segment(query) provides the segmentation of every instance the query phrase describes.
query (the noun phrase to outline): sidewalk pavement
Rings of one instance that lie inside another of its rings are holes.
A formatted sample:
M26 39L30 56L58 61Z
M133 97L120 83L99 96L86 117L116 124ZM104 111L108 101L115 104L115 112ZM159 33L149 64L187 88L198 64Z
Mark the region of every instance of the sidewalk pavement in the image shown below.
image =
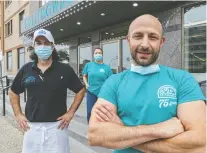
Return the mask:
M23 137L23 133L17 125L13 120L7 117L3 116L0 115L0 153L21 153L22 149ZM71 151L71 153L76 153L73 151Z
M12 125L11 121L8 120L11 120L6 117L0 115L0 153L21 153L21 150L23 138L23 132L20 131L14 124Z

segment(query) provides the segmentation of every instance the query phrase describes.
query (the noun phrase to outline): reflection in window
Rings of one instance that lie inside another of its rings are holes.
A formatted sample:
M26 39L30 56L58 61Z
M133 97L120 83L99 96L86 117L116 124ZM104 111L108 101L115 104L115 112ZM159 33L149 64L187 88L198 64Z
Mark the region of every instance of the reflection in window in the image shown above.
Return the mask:
M69 48L71 46L67 45L63 44L65 43L60 43L62 44L55 45L56 50L59 57L59 62L67 64L69 64L70 61Z
M185 11L184 18L184 49L185 65L185 69L192 73L205 73L206 71L206 25L207 21L206 16L206 4L201 4L198 6L191 7L189 8L185 8L184 13Z
M89 47L80 47L79 50L79 73L82 79L82 71L84 67L87 63L92 61L92 50L91 46L87 46Z
M118 63L118 42L113 42L111 43L103 44L103 62L108 65L109 65L112 70L113 73L117 73Z
M123 39L122 42L122 56L123 54L122 58L122 62L123 64L122 69L125 70L130 68L131 66L131 58L130 49L128 43L126 39Z
M8 52L7 53L7 70L12 70L12 51Z
M19 48L18 51L18 68L21 68L25 63L25 52L24 48Z

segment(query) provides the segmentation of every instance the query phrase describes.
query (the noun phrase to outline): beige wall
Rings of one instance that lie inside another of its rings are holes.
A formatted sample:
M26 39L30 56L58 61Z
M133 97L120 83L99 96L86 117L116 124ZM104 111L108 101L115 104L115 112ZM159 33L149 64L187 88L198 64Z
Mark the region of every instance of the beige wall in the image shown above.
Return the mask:
M6 8L5 9L5 21L6 21L12 16L18 12L19 12L19 8L20 9L29 2L27 1L29 0L19 0L17 1L12 1L12 3Z
M5 50L7 51L12 48L18 46L22 44L22 40L20 40L19 29L20 28L19 21L19 13L21 13L24 9L25 13L25 16L29 16L29 8L28 1L12 1L12 2L5 10L5 22L6 20L5 24L12 19L12 35L9 36L5 38ZM26 7L23 7L24 6Z
M12 1L12 2L5 10L4 27L6 23L12 19L12 33L11 35L6 37L5 40L5 51L4 62L5 74L10 75L14 75L17 73L18 69L18 48L23 47L24 47L23 44L22 40L20 39L20 35L19 31L20 27L19 20L19 13L21 13L24 9L24 16L27 17L34 13L38 8L39 10L39 1L17 0L19 1ZM12 51L12 71L7 71L7 51ZM27 48L25 48L25 56L26 54L25 62L28 62L29 60L29 53L27 52Z

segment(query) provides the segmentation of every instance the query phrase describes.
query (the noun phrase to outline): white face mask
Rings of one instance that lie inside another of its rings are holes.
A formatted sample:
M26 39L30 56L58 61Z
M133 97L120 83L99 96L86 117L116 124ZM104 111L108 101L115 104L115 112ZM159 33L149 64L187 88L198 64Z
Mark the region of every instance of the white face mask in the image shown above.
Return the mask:
M142 66L137 66L133 64L131 64L131 71L134 72L138 73L142 75L143 75L159 72L160 70L159 65L157 64L144 67Z

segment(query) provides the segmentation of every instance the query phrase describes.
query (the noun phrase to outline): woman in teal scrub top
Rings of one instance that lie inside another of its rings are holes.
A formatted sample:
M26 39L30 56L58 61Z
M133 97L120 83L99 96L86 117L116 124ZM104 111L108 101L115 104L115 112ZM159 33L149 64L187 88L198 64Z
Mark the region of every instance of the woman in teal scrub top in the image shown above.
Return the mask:
M100 48L96 48L94 51L94 56L95 62L90 62L86 64L83 70L83 80L86 86L87 90L87 120L89 121L91 113L92 108L97 100L97 97L99 93L102 86L107 79L112 75L112 71L110 67L107 65L103 63L103 50Z

